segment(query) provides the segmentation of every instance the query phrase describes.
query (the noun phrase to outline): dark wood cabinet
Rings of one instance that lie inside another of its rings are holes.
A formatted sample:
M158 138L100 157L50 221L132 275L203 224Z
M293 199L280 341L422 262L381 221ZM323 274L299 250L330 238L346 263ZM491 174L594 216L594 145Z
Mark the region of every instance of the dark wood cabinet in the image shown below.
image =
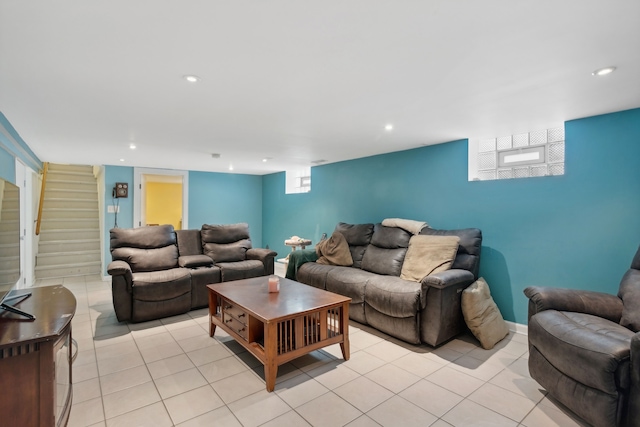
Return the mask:
M0 426L9 425L52 427L66 426L68 420L72 399L72 350L71 321L76 311L76 300L72 293L61 285L31 288L32 295L18 304L19 308L34 315L37 320L31 321L8 312L0 312L0 389L2 393L0 400Z

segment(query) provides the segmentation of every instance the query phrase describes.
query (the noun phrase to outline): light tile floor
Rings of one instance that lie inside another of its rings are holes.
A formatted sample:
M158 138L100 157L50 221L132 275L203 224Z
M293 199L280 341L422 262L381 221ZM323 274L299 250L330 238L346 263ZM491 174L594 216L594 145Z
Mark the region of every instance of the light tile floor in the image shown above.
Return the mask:
M274 393L266 393L263 369L258 361L218 328L214 339L208 336L208 313L205 308L174 317L138 324L119 323L114 314L109 283L98 277L84 276L42 281L37 286L63 283L77 298L77 311L72 323L72 333L80 348L73 368L73 403L68 427L101 426L291 426L431 426L435 427L490 426L582 426L586 425L549 397L527 373L527 336L512 333L492 350L483 350L471 335L463 335L438 348L408 345L355 322L350 323L351 359L344 362L338 345L330 346L280 366Z

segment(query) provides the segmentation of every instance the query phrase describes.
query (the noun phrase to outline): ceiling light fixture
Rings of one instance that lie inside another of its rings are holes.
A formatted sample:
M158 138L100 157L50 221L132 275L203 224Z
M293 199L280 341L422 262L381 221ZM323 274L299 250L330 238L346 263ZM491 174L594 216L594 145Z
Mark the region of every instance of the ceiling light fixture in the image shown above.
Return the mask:
M393 124L387 124L386 126L385 124L385 129L386 131L390 131L393 130Z
M126 159L122 158L118 160L120 160L120 162L124 162L125 160Z
M592 72L592 75L597 76L603 76L611 73L616 70L616 67L612 66L607 67L603 68L602 68Z
M136 145L132 143L129 145L129 148L133 150L136 149Z
M233 165L230 164L229 166L229 170L232 171L234 170Z
M201 80L198 76L192 75L184 75L183 77L187 82L191 83L195 83L200 81Z

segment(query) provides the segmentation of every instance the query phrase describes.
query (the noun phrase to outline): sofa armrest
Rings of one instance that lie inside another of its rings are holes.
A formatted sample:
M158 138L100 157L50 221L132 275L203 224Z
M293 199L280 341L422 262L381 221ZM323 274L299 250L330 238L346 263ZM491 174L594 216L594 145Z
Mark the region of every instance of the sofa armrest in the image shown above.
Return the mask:
M125 275L127 280L131 281L132 270L130 266L127 262L120 260L110 262L107 268L108 275L115 276Z
M133 280L131 266L126 262L121 260L111 261L107 268L108 273L112 276L112 298L117 319L120 321L126 321L131 320L132 310L132 284Z
M531 286L525 289L524 293L529 299L529 318L538 312L551 309L561 311L577 312L594 315L619 323L622 313L623 304L621 299L614 295L599 292L583 290L559 288Z
M631 385L629 393L629 399L627 407L627 426L640 426L640 417L637 416L640 414L640 332L638 332L631 338L630 361L630 371Z
M203 266L211 266L214 264L213 259L206 255L183 255L178 258L178 266L186 268L193 268Z
M277 257L277 252L269 249L259 248L252 248L247 250L246 255L246 260L258 260L263 263L266 275L274 274L274 260L276 255Z
M274 258L278 254L274 251L269 249L259 248L252 248L248 249L246 253L247 259L255 260L259 260L263 261L269 258Z
M422 279L423 289L426 286L442 289L448 287L462 284L467 286L471 284L475 281L474 275L470 271L462 269L452 269L432 274L427 276Z

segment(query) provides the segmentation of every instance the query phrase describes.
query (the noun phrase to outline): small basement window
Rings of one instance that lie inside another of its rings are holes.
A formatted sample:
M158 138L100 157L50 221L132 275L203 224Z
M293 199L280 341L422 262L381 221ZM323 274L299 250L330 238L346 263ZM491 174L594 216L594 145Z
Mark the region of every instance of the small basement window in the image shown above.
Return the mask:
M565 145L564 136L564 128L554 128L546 130L489 139L469 141L469 167L468 180L473 181L534 177L545 176L564 175L564 149Z
M311 188L311 168L307 167L294 170L290 170L286 171L285 193L290 194L303 193L310 192Z

